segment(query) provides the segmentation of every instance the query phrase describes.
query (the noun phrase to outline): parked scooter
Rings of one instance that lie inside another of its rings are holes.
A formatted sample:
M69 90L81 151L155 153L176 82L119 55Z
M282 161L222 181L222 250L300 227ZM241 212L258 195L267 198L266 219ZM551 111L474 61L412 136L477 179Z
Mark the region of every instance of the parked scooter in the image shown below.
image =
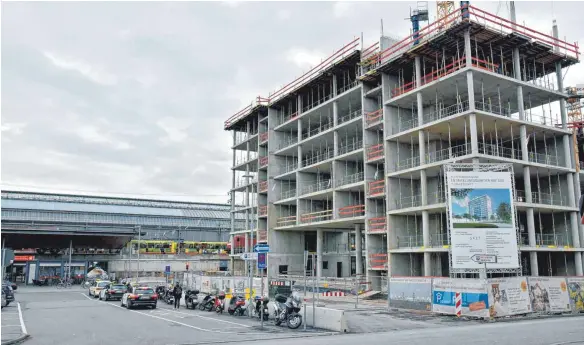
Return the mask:
M185 293L185 300L186 308L189 309L195 309L197 306L199 302L198 300L198 296L199 290L187 290Z
M228 312L230 315L239 316L243 316L245 313L247 309L245 308L246 302L245 297L240 295L232 297L228 306Z
M214 307L217 314L222 314L224 310L224 304L225 296L225 292L221 291L218 295L216 301L215 299L215 303Z
M202 310L212 311L214 307L216 297L209 294L208 293L200 304L199 302L199 309Z
M263 310L263 317L264 321L267 321L269 317L269 307L268 309L269 298L266 296L263 297L257 296L255 298L255 314L259 321L262 317L262 308Z
M278 294L275 297L274 309L275 325L278 326L282 323L285 322L290 329L297 329L302 323L302 316L299 314L301 305L301 298L298 292L295 291L288 297Z

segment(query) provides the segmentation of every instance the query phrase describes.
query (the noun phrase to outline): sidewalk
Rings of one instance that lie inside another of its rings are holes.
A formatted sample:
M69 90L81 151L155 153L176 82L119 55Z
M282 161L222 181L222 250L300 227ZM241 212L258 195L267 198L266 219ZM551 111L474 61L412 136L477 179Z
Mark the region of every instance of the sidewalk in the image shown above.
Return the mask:
M28 338L28 334L23 319L20 304L16 300L1 310L1 345L16 344Z

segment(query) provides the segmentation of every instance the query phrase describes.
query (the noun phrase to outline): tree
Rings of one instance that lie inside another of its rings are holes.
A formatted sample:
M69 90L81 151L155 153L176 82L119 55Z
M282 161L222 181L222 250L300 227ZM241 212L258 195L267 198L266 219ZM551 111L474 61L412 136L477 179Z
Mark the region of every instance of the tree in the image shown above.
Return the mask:
M511 209L510 204L505 202L501 202L498 207L496 212L499 218L505 222L510 222L511 220Z

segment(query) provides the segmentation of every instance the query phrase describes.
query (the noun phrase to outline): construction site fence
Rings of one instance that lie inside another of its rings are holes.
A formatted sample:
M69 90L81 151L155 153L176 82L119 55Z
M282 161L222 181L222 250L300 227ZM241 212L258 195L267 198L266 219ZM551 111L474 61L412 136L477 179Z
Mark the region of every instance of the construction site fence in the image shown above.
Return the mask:
M432 311L433 313L486 319L490 318L509 317L514 315L584 313L584 277L527 277L523 276L485 279L469 279L434 277L390 277L388 286L389 292L388 300L389 308Z
M277 294L289 294L294 290L302 292L305 290L310 293L314 292L326 296L353 296L360 295L371 290L371 283L367 281L365 277L347 277L343 278L331 277L318 277L309 276L305 277L301 275L278 275L280 276L270 278L269 282L270 286L270 298L272 298Z
M191 289L198 290L203 294L216 294L223 291L226 295L226 298L230 298L234 295L238 295L245 296L246 299L249 299L250 287L250 276L206 276L199 273L192 272L188 272L183 275L182 283L183 289ZM260 278L255 276L253 279L251 291L252 293L252 297L259 296L264 296L268 294L268 277ZM263 291L262 288L262 279L263 281Z

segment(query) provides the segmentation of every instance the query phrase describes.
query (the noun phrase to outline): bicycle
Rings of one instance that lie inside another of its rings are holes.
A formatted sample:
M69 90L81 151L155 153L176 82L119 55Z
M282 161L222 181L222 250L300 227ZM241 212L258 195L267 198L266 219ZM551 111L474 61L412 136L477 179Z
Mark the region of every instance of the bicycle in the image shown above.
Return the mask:
M57 289L66 288L71 288L72 286L70 280L64 281L65 280L61 280L57 285Z

